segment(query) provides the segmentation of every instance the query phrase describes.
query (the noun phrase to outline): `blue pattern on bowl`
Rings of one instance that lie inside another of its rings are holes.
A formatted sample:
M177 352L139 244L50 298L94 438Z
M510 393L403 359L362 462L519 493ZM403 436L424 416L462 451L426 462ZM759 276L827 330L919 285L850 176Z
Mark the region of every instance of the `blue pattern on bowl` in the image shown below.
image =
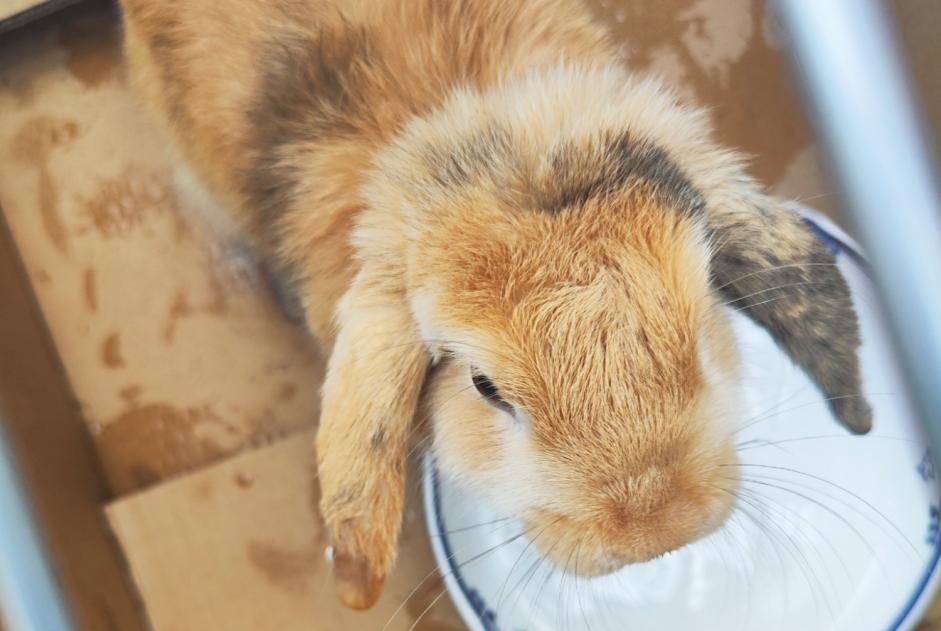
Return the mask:
M496 613L489 608L484 600L477 591L469 586L460 571L458 566L453 563L454 555L447 534L440 509L440 488L437 468L433 466L431 471L435 511L434 516L441 539L444 554L450 570L468 602L472 608L486 631L500 631L496 621Z

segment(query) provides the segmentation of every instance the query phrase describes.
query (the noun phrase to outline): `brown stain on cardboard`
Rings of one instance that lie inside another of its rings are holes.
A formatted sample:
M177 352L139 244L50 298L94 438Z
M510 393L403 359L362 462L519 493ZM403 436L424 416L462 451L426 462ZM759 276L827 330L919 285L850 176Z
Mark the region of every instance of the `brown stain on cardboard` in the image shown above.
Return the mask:
M121 352L121 342L119 333L115 332L107 336L102 345L101 355L104 365L112 370L125 367L125 362Z
M167 321L164 327L163 338L167 344L171 344L174 339L177 325L180 320L194 314L194 309L190 303L185 292L178 290L168 312Z
M83 281L82 286L85 305L89 312L95 313L98 308L97 281L97 275L95 269L90 267L85 269L83 276Z
M211 273L209 279L209 300L200 305L194 305L190 300L187 294L182 290L177 291L168 311L167 319L164 325L163 338L168 345L173 343L178 325L181 320L192 316L198 313L202 313L217 316L221 316L227 313L229 309L229 302L226 287L215 274Z
M122 400L130 407L135 407L139 404L139 400L142 393L142 387L137 384L127 386L121 389L118 393Z
M143 226L154 217L169 215L173 219L176 231L180 231L185 222L178 210L176 197L165 173L145 170L131 165L119 176L102 180L93 196L83 201L82 213L88 222L88 227L92 228L102 237L106 239L126 236Z
M303 593L308 590L311 580L314 576L317 565L322 562L321 557L315 549L309 548L293 549L265 542L251 541L248 545L247 550L248 558L255 569L272 585L280 589L295 593Z
M66 64L71 74L86 87L95 87L115 77L120 65L119 41L117 30L112 22L99 19L80 19L65 23L59 35L59 42L68 55Z
M272 444L290 435L291 429L281 424L271 408L264 408L251 417L246 417L244 423L249 429L246 441L247 446L258 448Z
M254 477L250 473L244 472L239 472L235 477L235 481L237 485L241 488L246 489L251 488L254 484Z
M60 198L59 191L48 165L50 154L54 149L71 143L80 132L76 121L56 119L46 116L37 116L24 123L17 132L12 141L12 154L14 158L37 169L38 173L38 187L37 200L41 225L55 248L62 254L69 254L69 238L67 229L60 213Z
M121 494L146 487L172 476L215 462L228 453L220 445L199 435L197 431L200 425L207 423L217 424L224 423L208 406L182 409L163 402L142 404L135 401L115 417L107 421L103 430L96 438L106 472L115 492Z
M46 166L40 169L38 188L38 202L42 226L50 240L58 251L66 256L69 252L69 237L64 223L60 215L58 190Z
M53 149L64 146L70 143L78 136L79 130L77 121L58 119L47 116L37 116L26 121L17 132L12 141L12 154L14 158L26 164L40 168L45 167L48 159Z

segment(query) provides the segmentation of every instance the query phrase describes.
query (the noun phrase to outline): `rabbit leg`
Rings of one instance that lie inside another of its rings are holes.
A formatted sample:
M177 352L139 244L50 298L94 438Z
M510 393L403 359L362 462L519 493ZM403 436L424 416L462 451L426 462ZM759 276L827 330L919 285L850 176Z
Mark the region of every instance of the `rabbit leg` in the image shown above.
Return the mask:
M358 609L369 608L380 595L385 577L393 563L402 517L408 439L429 358L417 332L403 292L383 282L380 276L363 268L338 306L339 331L331 356L324 385L322 414L317 440L318 466L321 489L321 511L334 548L334 572L339 596L346 606Z

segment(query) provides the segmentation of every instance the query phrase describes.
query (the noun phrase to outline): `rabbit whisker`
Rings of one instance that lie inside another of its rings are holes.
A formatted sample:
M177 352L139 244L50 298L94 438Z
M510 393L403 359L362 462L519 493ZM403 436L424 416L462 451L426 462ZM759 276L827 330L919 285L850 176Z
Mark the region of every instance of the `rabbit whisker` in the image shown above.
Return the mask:
M771 540L774 550L778 544L789 553L806 584L814 603L815 612L819 617L819 609L818 594L813 583L820 584L812 570L808 560L793 538L772 519L767 519L763 529L760 525L759 530L767 533L770 542ZM756 510L762 515L768 515L768 509L766 505L756 499L739 496L741 500ZM771 533L782 539L771 539Z
M794 198L792 201L797 204L804 204L807 202L827 197L832 197L838 194L835 192L825 192L823 193L801 197Z
M795 263L793 264L787 264L760 269L741 276L727 282L715 288L717 290L721 290L740 281L753 276L764 273L768 273L780 270L792 268L823 267L840 267L835 263Z
M807 407L842 399L881 396L894 396L895 393L861 393L857 394L849 394L833 396L814 401L808 402L782 410L773 412L769 414L750 419L731 433L735 434L739 433L757 424L793 411Z
M589 623L582 598L581 590L579 588L581 583L578 571L578 563L581 546L584 541L580 539L577 544L576 549L574 563L574 587L578 604L585 627L586 631L590 631L591 627L590 623Z
M814 540L803 531L800 524L805 524L811 527L823 541L842 567L848 580L852 582L850 573L842 558L829 538L815 525L792 508L782 503L773 501L770 497L763 497L754 490L746 491L757 501L763 501L769 511L775 510L780 519L791 525L797 533L799 533L820 561L830 586L834 600L839 601L839 589L826 561L826 557L818 546L814 545ZM829 613L832 617L833 611L827 600ZM821 589L821 594L826 598L825 592ZM823 581L818 582L823 588Z
M848 489L825 478L795 469L791 468L772 465L764 465L753 463L740 463L735 466L756 468L789 473L820 482L845 494L855 499L881 518L882 522L891 527L899 537L905 541L914 553L919 558L918 549L907 536L903 533L901 529L881 511L864 498ZM797 485L795 482L789 481L788 483ZM865 513L860 512L865 517ZM820 490L816 491L823 494Z
M552 572L552 562L548 560L548 555L562 539L557 539L548 550L546 555L537 555L536 561L526 570L511 590L508 597L516 590L516 597L514 601L514 609L533 578L544 561L549 563L549 571Z
M794 508L786 506L783 502L777 501L776 503L781 510L786 510L796 518L810 527L826 545L827 547L839 563L848 582L852 584L852 575L843 557L839 552L834 544L831 540L813 521L802 515ZM757 495L757 490L752 492ZM772 501L770 497L765 499Z
M513 574L520 562L536 541L546 530L557 522L560 518L551 523L544 525L534 537L530 538L526 545L517 557L517 559L509 570L498 594L497 602L496 606L498 610L502 602L502 601L505 590L510 578Z
M479 560L498 549L515 541L527 534L529 528L501 542L496 544L460 563L450 572L439 575L443 578L454 574L455 571L464 567L469 564ZM436 574L440 574L440 570L436 568L427 574L403 600L380 630L385 631L410 600L429 579ZM437 600L436 598L433 603L426 608L415 622L419 622L420 620ZM454 559L457 553L455 552L447 557L448 562ZM442 592L446 591L446 587Z
M435 535L434 536L440 537L473 530L483 527L508 522L514 518L509 517L502 517L504 518L497 519L468 526L451 529Z
M777 479L758 476L754 476L750 478L737 478L738 481L744 484L752 484L763 487L777 490L799 498L816 506L822 509L841 522L852 532L875 558L876 552L873 546L857 527L852 524L846 517L831 507L816 499L808 495L781 485L787 483L793 483ZM754 479L756 477L761 479Z
M901 437L885 436L881 436L869 434L862 436L853 435L845 434L832 434L805 436L789 438L773 441L761 439L753 439L748 441L744 441L737 444L737 450L740 451L764 447L777 447L783 444L816 440L832 439L869 440L880 440L891 441L910 444L918 444L918 441Z
M724 306L730 306L740 301L751 297L770 292L783 289L805 286L825 285L826 283L819 281L803 281L784 284L758 290L723 303ZM781 298L794 295L794 291L783 296L777 296Z

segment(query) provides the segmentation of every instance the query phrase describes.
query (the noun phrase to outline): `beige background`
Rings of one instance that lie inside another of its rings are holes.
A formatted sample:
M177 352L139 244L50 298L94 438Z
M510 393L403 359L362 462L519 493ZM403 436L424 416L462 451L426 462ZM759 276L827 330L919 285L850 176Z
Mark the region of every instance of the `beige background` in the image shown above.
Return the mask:
M440 582L406 600L411 589L433 568L414 492L402 560L379 611L360 617L340 609L323 585L328 569L319 550L319 526L309 500L314 489L308 439L317 417L322 362L304 332L283 317L263 277L248 255L187 219L197 201L176 193L165 143L127 91L121 67L115 16L105 3L90 3L0 39L0 206L13 239L1 240L0 300L22 308L0 312L0 394L17 404L11 418L68 589L85 630L140 629L117 553L98 520L104 504L156 630L206 629L211 620L232 631L259 629L258 611L273 612L281 629L368 628L405 599L400 622L407 627L440 591ZM590 0L591 9L612 26L625 62L639 71L660 73L688 99L709 106L720 140L752 155L752 171L775 191L834 213L838 204L797 101L774 21L759 0ZM930 119L941 120L941 86L937 69L941 1L900 0L896 5ZM453 631L461 626L445 597L416 628L420 631ZM84 547L69 544L78 531Z

